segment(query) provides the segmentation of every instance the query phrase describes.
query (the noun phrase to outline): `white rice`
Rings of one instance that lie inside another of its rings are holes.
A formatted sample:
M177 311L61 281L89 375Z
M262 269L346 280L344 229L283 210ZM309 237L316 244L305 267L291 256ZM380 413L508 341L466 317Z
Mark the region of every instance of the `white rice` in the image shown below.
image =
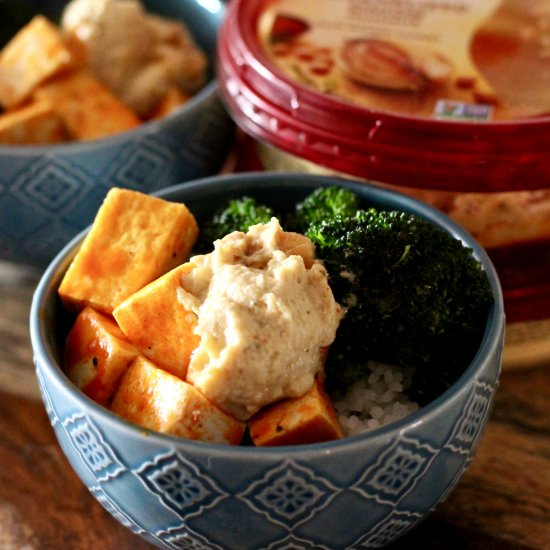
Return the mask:
M376 362L370 360L367 365L370 374L352 385L345 395L333 395L333 403L345 436L354 435L373 430L403 417L417 410L420 406L408 398L406 392L410 385L414 369L406 369Z

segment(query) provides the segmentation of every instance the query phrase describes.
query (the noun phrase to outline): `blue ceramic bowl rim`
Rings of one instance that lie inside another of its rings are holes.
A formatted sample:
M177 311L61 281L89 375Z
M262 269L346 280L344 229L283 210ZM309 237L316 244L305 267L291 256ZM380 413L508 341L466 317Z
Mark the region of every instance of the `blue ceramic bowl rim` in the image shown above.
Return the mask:
M140 123L138 127L111 136L83 141L44 145L0 145L0 155L13 156L28 156L33 155L77 153L97 147L108 147L113 146L121 142L125 142L132 138L156 134L165 127L170 126L171 122L197 110L213 96L219 97L218 79L213 76L202 89L192 96L189 100L169 114L159 119L151 120ZM210 62L215 66L215 54L210 57ZM223 13L226 9L225 3L219 2Z
M400 207L412 209L420 215L435 221L451 234L472 248L475 257L482 262L494 294L494 302L489 312L487 323L481 344L473 360L455 383L433 401L401 419L366 433L347 437L336 441L294 446L262 447L235 446L188 440L137 426L98 404L79 391L68 379L45 344L47 340L43 312L50 292L56 291L52 281L61 270L65 270L89 228L80 232L58 253L44 272L34 292L30 312L30 336L37 370L46 369L66 391L83 404L83 408L89 408L107 423L129 430L137 437L144 436L159 443L198 453L204 453L222 458L244 459L285 455L292 457L310 458L320 454L325 455L345 452L367 446L374 439L387 439L392 433L396 435L438 414L444 407L445 403L458 397L490 358L499 356L502 350L505 321L502 291L496 270L487 254L468 232L435 208L395 191L385 189L366 183L357 183L337 177L289 173L246 172L237 174L212 176L181 184L176 184L153 193L161 197L184 188L192 193L214 185L228 186L252 181L275 182L289 186L306 182L329 182L341 184L364 193L365 187L369 187L368 198L399 203Z

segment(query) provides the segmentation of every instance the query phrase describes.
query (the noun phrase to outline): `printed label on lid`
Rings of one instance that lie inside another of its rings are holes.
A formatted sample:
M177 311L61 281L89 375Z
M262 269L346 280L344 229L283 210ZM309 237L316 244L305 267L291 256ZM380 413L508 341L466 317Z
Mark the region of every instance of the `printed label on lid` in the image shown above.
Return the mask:
M544 0L400 0L272 0L260 20L260 36L268 57L294 81L311 88L374 109L424 117L476 121L530 117L550 113L550 0Z

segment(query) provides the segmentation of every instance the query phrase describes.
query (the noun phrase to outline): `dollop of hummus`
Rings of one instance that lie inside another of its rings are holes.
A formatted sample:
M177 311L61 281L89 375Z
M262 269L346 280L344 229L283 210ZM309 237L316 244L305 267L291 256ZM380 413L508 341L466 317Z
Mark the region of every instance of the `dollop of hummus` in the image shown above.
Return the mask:
M65 7L60 24L65 34L78 40L84 47L86 62L95 75L107 85L120 99L141 116L147 116L157 103L171 88L175 87L192 94L205 84L206 76L207 57L195 44L189 31L183 23L146 12L139 0L73 0Z
M186 379L209 399L238 419L246 420L264 406L283 398L301 396L312 387L316 375L322 368L321 349L333 342L343 311L333 296L324 266L314 258L314 246L306 236L283 231L275 217L270 222L251 227L247 233L235 232L215 242L213 253L191 258L195 268L183 277L178 299L198 316L196 331L201 342L192 355Z

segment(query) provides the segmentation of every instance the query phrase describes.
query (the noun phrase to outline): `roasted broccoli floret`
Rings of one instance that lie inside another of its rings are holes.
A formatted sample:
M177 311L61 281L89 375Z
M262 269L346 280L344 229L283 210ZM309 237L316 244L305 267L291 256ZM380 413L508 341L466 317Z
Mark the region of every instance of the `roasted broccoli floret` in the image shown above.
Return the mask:
M415 367L416 372L410 397L422 403L428 402L445 390L460 374L471 360L480 343L489 305L493 301L492 291L479 262L462 243L427 221L408 213L370 210L360 210L353 216L338 215L313 222L307 231L329 273L329 280L336 299L348 309L329 353L327 365L327 383L341 390L365 375L365 360L371 359L405 367Z
M331 219L338 215L347 216L353 216L360 206L359 200L356 194L350 189L334 186L320 187L316 189L302 201L296 205L294 212L287 217L286 226L289 230L306 233L310 225L314 222L326 219Z
M274 215L273 211L270 207L258 203L254 197L244 196L240 198L231 200L217 211L210 220L204 223L201 229L201 233L196 248L197 252L208 252L212 250L214 241L221 238L234 231L238 231L247 232L249 227L256 224L269 222Z

